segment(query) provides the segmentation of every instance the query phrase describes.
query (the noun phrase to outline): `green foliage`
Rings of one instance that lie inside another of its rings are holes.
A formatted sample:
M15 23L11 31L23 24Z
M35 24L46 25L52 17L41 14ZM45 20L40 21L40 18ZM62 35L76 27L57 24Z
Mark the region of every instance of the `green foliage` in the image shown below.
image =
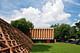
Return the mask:
M77 38L79 38L80 40L80 29L78 32L77 30L76 37Z
M77 39L76 31L77 33L76 28L75 26L74 26L72 26L70 30L70 38L74 38Z
M22 31L24 33L28 35L29 35L29 29L35 28L34 27L34 26L30 21L26 21L26 19L24 18L21 19L13 21L11 21L11 25Z
M77 23L75 23L76 26L79 30L80 28L80 21Z
M52 25L49 27L54 28L55 28L59 26L59 24L54 24L56 25Z
M76 34L76 28L74 27L69 26L71 25L65 24L58 25L60 24L56 25L51 25L51 27L53 27L55 31L54 30L55 38L56 39L61 39L68 40L70 38L75 38L76 40L75 32Z
M77 23L75 23L77 30L77 34L76 32L77 38L79 38L80 40L80 21Z
M56 39L59 34L58 28L59 24L54 24L56 25L52 25L49 27L54 28L54 32L55 38Z
M56 25L52 25L49 27L54 28L55 32L54 30L55 38L56 39L68 39L72 38L76 39L80 39L80 21L77 23L75 23L75 26L71 26L66 24L60 24L62 25L57 24L59 25L54 24Z
M70 26L66 24L62 24L58 27L58 31L61 33L57 36L59 36L59 38L64 39L68 39L70 34Z

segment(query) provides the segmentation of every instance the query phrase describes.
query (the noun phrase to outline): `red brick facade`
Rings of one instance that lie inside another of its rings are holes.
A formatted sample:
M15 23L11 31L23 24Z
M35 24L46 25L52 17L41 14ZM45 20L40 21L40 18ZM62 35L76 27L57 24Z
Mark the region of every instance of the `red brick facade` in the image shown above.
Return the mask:
M52 28L48 28L50 29L30 29L31 37L32 39L36 39L39 40L37 39L42 40L53 40L54 38L54 29Z

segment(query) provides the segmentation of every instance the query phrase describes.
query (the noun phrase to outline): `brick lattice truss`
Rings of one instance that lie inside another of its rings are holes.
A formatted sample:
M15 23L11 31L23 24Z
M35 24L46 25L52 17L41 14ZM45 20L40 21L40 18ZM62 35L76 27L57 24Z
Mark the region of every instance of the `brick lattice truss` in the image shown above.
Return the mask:
M19 30L15 28L0 18L0 53L30 53L31 48L32 50L33 43L30 39L29 37L28 37L23 33Z

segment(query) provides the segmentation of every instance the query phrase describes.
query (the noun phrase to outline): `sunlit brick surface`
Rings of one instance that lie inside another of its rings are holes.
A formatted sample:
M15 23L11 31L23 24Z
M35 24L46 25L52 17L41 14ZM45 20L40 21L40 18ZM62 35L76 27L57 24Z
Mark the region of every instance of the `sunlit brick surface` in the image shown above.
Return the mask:
M32 50L33 42L29 39L31 38L29 38L23 33L17 29L13 27L9 24L3 20L1 18L0 21L0 53L30 53L31 48Z
M32 39L54 39L54 29L53 28L41 29L43 28L39 29L41 28L37 29L30 29L30 31Z

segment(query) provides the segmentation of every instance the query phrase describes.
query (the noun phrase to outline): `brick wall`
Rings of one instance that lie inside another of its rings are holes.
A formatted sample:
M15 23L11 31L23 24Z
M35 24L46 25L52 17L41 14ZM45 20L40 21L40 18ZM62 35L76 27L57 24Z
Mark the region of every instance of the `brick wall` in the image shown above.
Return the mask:
M45 40L50 40L54 39L54 29L53 28L50 28L46 29L30 29L31 37L32 39L36 39Z

